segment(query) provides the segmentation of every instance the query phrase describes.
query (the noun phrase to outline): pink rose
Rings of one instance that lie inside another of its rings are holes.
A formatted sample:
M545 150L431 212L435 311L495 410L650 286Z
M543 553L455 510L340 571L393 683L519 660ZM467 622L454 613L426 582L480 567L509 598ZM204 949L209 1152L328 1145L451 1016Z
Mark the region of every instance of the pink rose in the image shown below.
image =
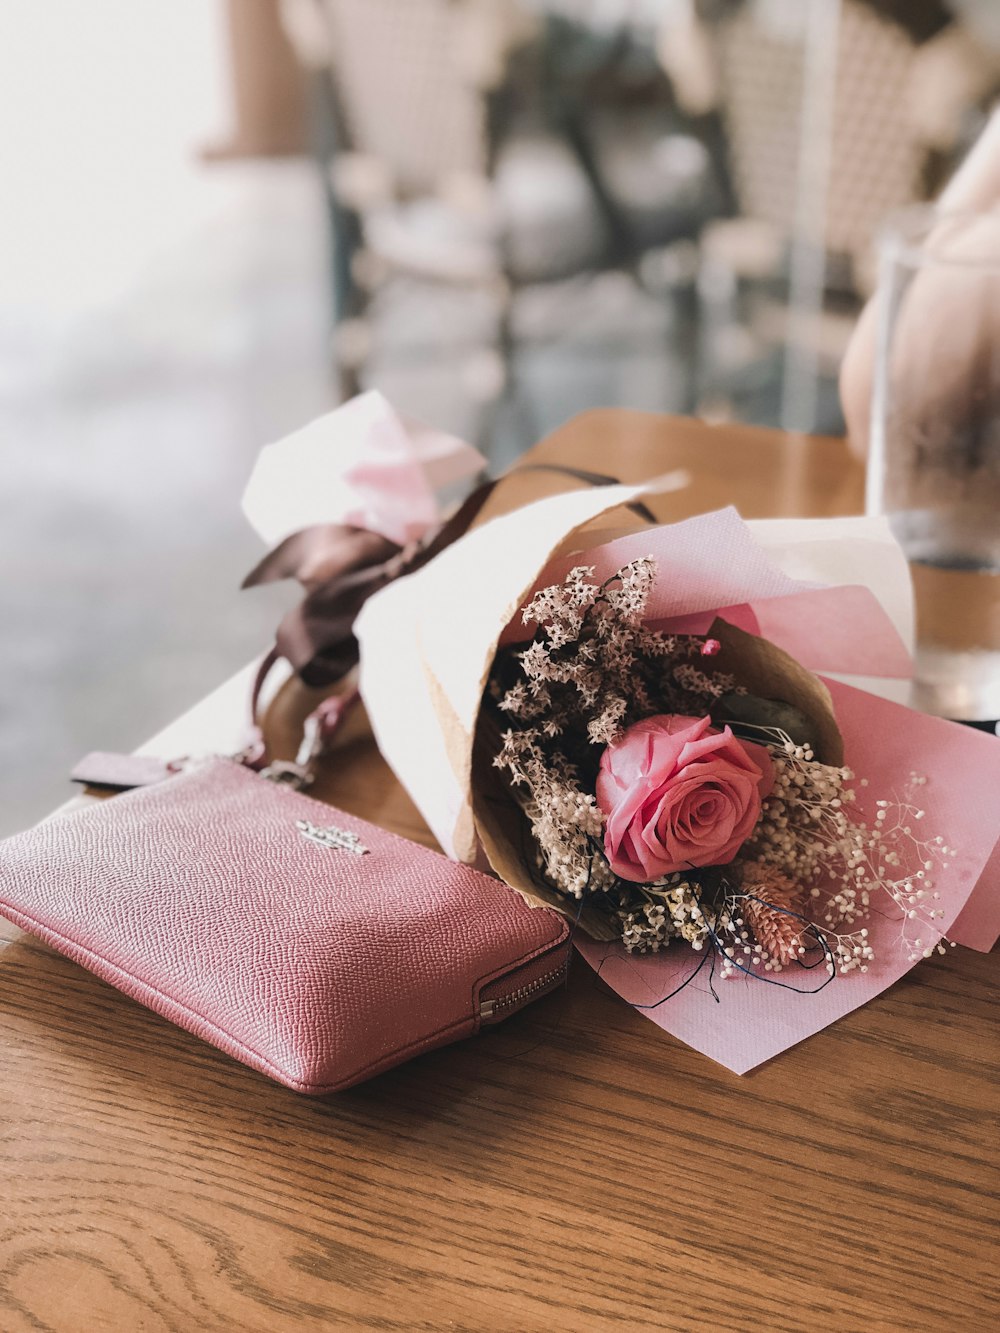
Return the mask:
M623 879L643 883L686 868L725 864L731 861L758 823L762 801L773 787L773 768L765 748L735 738L727 725L721 733L712 729L709 716L699 719L674 715L656 715L633 725L603 752L596 784L596 800L606 817L605 850L612 870Z

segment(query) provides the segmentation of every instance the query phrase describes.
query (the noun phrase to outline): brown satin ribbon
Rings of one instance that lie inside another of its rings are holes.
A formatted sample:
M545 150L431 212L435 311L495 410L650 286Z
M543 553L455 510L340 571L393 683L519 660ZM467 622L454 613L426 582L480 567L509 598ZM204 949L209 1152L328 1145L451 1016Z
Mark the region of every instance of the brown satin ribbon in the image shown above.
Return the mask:
M428 538L404 548L369 530L340 524L315 525L289 536L263 558L241 584L245 588L293 577L307 590L303 601L283 618L277 631L274 655L286 658L304 683L312 687L330 686L344 677L359 661L359 646L353 631L355 619L370 596L400 576L417 571L468 530L498 482L491 480L473 490L456 512ZM532 463L517 469L553 471L594 486L618 484L614 477L556 464ZM628 506L652 524L656 517L639 501Z

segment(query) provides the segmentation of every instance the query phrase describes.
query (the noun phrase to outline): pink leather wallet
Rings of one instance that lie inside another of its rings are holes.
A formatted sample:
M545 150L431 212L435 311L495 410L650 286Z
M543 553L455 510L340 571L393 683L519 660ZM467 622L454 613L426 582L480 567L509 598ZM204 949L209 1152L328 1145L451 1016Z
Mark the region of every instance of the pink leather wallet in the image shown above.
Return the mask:
M507 885L219 757L158 783L53 818L0 844L0 913L164 1017L294 1090L317 1095L342 1089L418 1054L474 1033L559 985L565 976L569 954L567 921L552 911L530 908Z

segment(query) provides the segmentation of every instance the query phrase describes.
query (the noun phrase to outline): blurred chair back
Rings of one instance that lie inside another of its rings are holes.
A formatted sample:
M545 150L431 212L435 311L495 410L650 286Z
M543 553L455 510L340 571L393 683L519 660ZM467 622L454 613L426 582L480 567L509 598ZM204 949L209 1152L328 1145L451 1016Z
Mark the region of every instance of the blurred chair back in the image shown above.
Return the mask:
M432 192L448 177L484 173L487 159L486 117L482 83L483 71L489 69L490 11L478 0L324 0L330 30L332 67L351 150L376 158L390 172L396 191L403 196Z
M496 309L496 337L487 357L478 353L468 379L482 398L514 399L514 297L523 286L623 267L638 278L639 261L648 250L697 238L712 207L708 155L689 139L669 141L661 123L642 140L629 128L607 153L600 133L591 144L588 100L565 97L551 121L539 113L540 51L538 16L518 0L283 0L304 58L316 72L317 108L325 133L315 136L330 217L335 357L344 396L356 390L374 357L377 302L397 279L479 291ZM681 277L690 302L694 275ZM603 177L604 158L621 169Z
M920 150L908 111L908 96L915 46L900 28L854 0L843 0L838 30L833 117L825 228L826 249L833 253L864 255L880 222L890 210L914 199L919 180ZM725 112L729 132L732 170L741 214L766 222L787 236L796 213L804 89L806 13L808 5L801 0L783 0L788 23L782 23L782 4L771 0L767 4L751 3L720 27L719 42Z

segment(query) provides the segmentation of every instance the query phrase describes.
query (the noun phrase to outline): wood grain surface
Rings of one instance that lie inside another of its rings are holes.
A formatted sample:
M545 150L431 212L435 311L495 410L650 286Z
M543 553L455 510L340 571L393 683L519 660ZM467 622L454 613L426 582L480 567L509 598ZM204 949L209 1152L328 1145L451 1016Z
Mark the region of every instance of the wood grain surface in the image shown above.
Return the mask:
M920 966L882 997L743 1079L672 1040L619 1000L579 961L566 989L478 1038L428 1055L347 1093L314 1102L283 1090L159 1019L53 952L0 924L0 1330L127 1331L380 1329L385 1330L984 1330L996 1328L996 958L958 950ZM839 445L618 413L594 413L566 427L540 449L601 453L604 471L682 465L707 475L689 504L702 508L747 497L748 513L852 509L858 475ZM412 836L429 837L367 738L357 734L323 775L325 796ZM239 735L247 682L241 677L167 731L159 744L172 751ZM286 743L308 698L287 687L273 704L269 728Z

